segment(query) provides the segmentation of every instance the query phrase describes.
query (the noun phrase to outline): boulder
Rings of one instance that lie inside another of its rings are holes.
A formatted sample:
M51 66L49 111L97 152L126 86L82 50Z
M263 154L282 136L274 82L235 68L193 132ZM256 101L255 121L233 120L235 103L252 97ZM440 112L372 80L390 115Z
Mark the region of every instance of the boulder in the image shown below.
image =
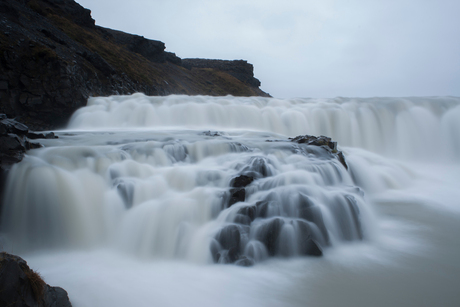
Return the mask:
M30 136L34 139L41 138L53 138L56 136L52 132L45 134L37 134L33 132L30 132L27 126L13 119L7 118L6 114L0 114L0 170L7 170L15 163L20 162L23 158L26 150L42 147L39 143L30 142L28 137Z
M310 135L302 135L294 138L288 138L293 142L300 144L304 144L312 146L317 146L321 147L325 149L336 157L343 166L348 170L348 166L345 160L345 158L342 152L337 150L337 142L333 142L330 137L322 136L317 137Z
M2 252L0 255L0 290L0 306L35 307L72 307L66 291L59 287L52 287L45 283L39 274L30 269L25 260L17 256Z
M251 183L254 179L253 177L244 175L239 175L241 176L235 177L236 178L232 179L231 184L232 187L237 188L245 187Z

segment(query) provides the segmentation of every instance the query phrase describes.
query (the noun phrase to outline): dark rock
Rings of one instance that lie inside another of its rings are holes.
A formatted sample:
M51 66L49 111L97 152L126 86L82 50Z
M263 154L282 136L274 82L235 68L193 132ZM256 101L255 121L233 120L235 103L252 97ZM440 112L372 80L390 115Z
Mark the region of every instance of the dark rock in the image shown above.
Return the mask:
M59 287L50 287L49 285L45 285L45 289L43 297L43 306L56 307L72 307L67 293L63 288Z
M53 139L58 138L53 132L45 133L47 134L33 132L29 132L25 135L30 139Z
M252 177L254 179L262 178L266 177L271 176L273 175L271 169L269 165L270 163L267 158L263 157L255 156L257 157L252 157L249 161L247 166L243 167L241 171L239 172L241 173L248 177Z
M256 204L256 216L259 217L264 218L268 217L268 209L271 202L269 201L263 200L265 201L258 201Z
M244 202L246 193L245 189L241 188L230 189L230 197L227 208L238 202Z
M232 180L231 182L231 186L235 188L238 188L245 187L251 183L255 179L252 177L244 175L240 175Z
M225 60L215 60L192 58L194 59L188 58L190 59L182 59L182 64L185 68L189 69L196 68L210 68L218 70L227 72L242 82L254 87L260 87L260 81L254 77L253 70L253 65L243 60L235 60L231 61Z
M7 118L5 114L0 114L0 169L4 171L8 170L12 164L20 162L23 158L26 151L27 150L41 147L41 144L29 142L28 136L30 135L35 137L35 134L29 131L28 127L21 123L15 120Z
M284 220L280 218L275 218L267 221L257 229L256 234L256 239L260 241L265 245L270 256L274 256L277 252L278 238L282 227L284 223Z
M255 206L249 206L241 208L240 208L237 213L244 216L248 217L251 222L256 218L256 213L257 211Z
M288 138L293 142L300 144L303 144L323 147L336 157L343 166L348 170L348 167L346 163L345 158L342 152L337 150L337 142L333 142L330 137L322 136L317 137L315 136L307 135L301 136L303 135L292 138Z
M7 127L8 132L11 133L18 134L20 135L27 134L29 129L28 128L27 126L23 124L12 119L5 118L5 119L0 120L0 125L4 127Z
M165 49L165 45L162 41L151 40L147 39L142 36L130 34L120 31L110 29L106 28L102 28L107 32L113 37L116 43L123 46L128 50L140 54L150 61L155 62L165 62L165 56L163 53Z
M229 225L225 227L217 234L216 239L220 244L222 248L228 250L232 248L239 248L240 243L241 239L240 229L238 226L234 225Z
M309 135L305 135L303 136L298 136L294 138L290 138L291 141L294 142L301 144L305 143L309 145L320 146L326 146L333 150L337 151L337 144L336 142L332 142L331 138L324 136L320 136L318 137Z
M235 225L228 225L221 230L216 236L215 238L219 245L220 249L216 253L217 247L215 244L211 246L211 253L214 253L213 258L215 262L224 263L233 263L238 260L240 256L241 228Z
M320 207L316 205L311 201L309 197L301 193L299 195L298 211L299 209L299 217L315 224L318 228L321 233L321 240L324 245L329 242L329 237L327 229L325 225L322 213Z
M342 152L340 150L337 155L338 155L338 158L341 163L345 168L346 169L348 170L348 166L345 160L345 158Z
M30 307L34 306L41 307L72 307L67 294L64 289L47 285L37 273L30 269L26 262L22 258L3 252L0 255L0 306L26 306Z
M318 243L318 238L314 238L316 237L309 223L299 220L299 221L292 222L296 224L298 231L298 250L301 255L322 256L323 252Z

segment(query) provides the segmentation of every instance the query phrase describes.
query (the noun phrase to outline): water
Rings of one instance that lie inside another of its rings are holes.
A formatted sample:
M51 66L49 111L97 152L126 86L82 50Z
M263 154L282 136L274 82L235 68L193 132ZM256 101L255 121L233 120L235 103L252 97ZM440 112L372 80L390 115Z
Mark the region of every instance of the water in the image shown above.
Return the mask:
M49 284L62 286L67 290L74 306L180 306L186 304L201 306L457 306L460 302L457 286L460 280L460 247L457 236L460 232L460 120L460 99L453 97L352 99L291 99L184 96L152 97L136 95L89 99L88 106L74 113L67 129L57 132L59 139L43 140L45 148L29 151L24 161L14 166L8 178L1 223L3 249L21 255L42 274ZM288 138L304 134L330 136L344 153L348 168L344 167L333 150L291 142ZM242 174L254 180L245 187L232 188L233 180ZM242 189L244 201L231 202L232 194Z

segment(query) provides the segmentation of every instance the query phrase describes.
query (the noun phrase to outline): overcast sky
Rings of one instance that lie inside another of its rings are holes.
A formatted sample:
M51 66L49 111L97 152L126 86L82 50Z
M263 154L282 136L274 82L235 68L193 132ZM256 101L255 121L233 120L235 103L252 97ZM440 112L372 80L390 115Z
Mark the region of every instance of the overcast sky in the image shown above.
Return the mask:
M182 58L244 59L255 65L255 75L262 83L261 88L275 97L326 97L421 96L446 95L460 96L460 0L240 0L75 0L83 6L90 9L98 25L163 41L167 49Z

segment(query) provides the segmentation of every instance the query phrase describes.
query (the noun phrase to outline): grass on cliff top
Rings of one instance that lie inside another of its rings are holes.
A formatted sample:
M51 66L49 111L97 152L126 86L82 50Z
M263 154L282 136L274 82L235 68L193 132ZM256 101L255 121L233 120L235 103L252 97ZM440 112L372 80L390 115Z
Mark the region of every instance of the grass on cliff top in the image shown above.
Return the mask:
M117 70L123 72L131 78L131 79L143 82L150 82L159 81L159 77L157 72L149 67L149 62L142 57L126 50L122 47L100 36L95 30L91 31L79 26L65 18L54 14L47 17L55 22L58 27L71 38L93 52L97 53L113 67Z

